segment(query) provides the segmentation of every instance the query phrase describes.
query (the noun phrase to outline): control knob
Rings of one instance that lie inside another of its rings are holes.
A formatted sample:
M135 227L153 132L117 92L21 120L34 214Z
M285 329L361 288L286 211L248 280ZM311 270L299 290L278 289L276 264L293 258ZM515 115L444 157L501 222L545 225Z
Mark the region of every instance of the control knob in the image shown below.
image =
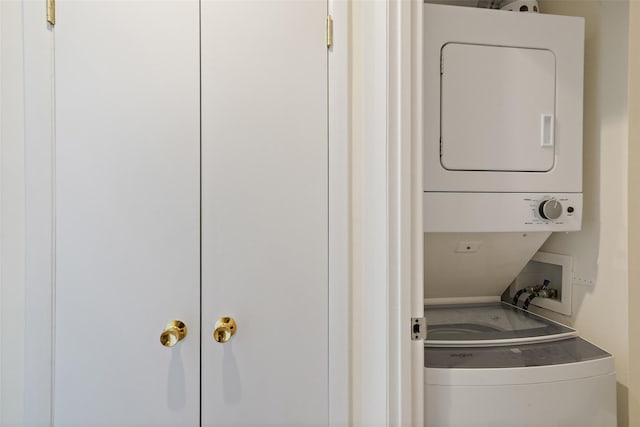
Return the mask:
M560 217L562 213L563 209L562 204L558 201L554 199L549 199L541 201L538 207L538 211L541 217L546 220L554 220Z

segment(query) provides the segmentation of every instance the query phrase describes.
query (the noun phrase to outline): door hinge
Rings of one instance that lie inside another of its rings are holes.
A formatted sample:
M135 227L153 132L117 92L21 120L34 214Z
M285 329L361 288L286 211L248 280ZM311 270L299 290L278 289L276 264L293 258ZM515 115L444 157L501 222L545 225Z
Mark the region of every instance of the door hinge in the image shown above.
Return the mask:
M49 24L54 25L55 25L55 0L47 0L47 20Z
M333 45L333 20L331 15L328 15L326 19L326 38L327 48L331 48Z
M427 329L426 318L422 317L412 317L411 322L411 333L412 341L421 341L426 340L427 336Z

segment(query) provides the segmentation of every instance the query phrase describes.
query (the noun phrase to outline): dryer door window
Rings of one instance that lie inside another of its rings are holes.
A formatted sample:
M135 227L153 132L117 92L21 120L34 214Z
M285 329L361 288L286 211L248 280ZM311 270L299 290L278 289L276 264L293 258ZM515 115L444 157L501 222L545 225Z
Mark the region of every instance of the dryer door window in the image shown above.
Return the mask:
M441 50L441 140L440 157L442 166L447 170L547 172L553 168L555 155L554 132L555 100L555 56L550 50L455 43L446 43Z

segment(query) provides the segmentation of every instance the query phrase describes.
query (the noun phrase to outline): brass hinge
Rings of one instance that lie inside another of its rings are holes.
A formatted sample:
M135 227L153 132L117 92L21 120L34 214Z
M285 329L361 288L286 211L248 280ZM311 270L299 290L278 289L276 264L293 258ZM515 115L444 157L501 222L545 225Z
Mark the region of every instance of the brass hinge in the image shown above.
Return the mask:
M411 320L411 333L412 341L426 340L427 336L426 318L422 317L413 317Z
M326 36L327 48L331 48L333 45L333 23L332 16L328 15L326 19Z
M47 20L49 24L54 25L55 25L55 0L47 0Z

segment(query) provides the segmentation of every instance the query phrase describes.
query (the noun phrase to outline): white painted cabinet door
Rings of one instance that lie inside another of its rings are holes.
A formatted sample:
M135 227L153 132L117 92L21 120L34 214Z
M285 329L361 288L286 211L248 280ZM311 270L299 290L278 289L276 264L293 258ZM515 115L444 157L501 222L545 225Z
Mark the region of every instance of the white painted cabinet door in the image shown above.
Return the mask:
M199 421L200 353L200 314L199 73L199 14L197 1L82 1L58 0L55 33L55 215L56 251L55 267L54 420L56 426L197 426ZM188 336L174 348L164 348L158 340L165 324L172 319L181 319L188 325Z
M327 0L245 1L222 1L202 0L202 320L202 425L277 426L328 425L328 184L327 53L324 27L327 11ZM224 345L213 340L214 323L221 316L231 316L237 321L237 333Z
M324 1L162 1L92 1L58 0L55 34L56 190L54 421L56 426L328 425L328 177L327 54L324 26L328 4ZM166 321L181 319L188 325L188 336L173 348L163 348L158 339ZM223 315L237 320L237 334L225 345L212 340L215 320Z

